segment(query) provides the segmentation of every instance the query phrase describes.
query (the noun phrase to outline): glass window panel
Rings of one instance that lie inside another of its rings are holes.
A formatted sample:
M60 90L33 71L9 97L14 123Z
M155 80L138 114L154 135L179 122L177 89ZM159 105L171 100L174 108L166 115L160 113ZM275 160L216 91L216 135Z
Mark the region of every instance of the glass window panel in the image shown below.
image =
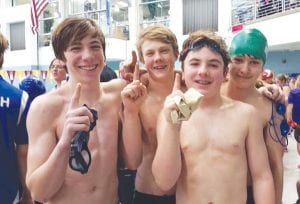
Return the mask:
M11 51L18 50L25 50L25 22L21 22L17 23L11 23L10 26L10 45Z
M51 37L51 33L54 27L58 22L58 20L61 15L59 8L59 4L58 0L51 0L53 1L49 1L49 3L47 7L44 10L41 16L40 15L39 26L39 46L49 46L50 44Z
M31 2L31 0L13 0L12 3L13 6L15 6L27 4Z
M143 28L150 24L156 23L160 23L165 25L168 26L169 24L169 16L170 4L169 0L152 1L150 0L142 0L142 2L140 4L140 10L139 21L141 25L141 28Z

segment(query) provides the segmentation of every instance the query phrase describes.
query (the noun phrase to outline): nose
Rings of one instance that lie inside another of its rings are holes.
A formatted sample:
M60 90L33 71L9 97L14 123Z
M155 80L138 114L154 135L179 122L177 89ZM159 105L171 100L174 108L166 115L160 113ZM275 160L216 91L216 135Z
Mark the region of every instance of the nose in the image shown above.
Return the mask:
M248 62L243 62L245 63L241 64L240 71L243 73L247 73L249 70L249 66Z
M88 59L92 56L92 52L89 48L85 48L84 50L83 48L82 55L82 59Z
M198 75L203 75L207 74L208 69L206 64L205 63L201 63L198 67L197 71L198 73Z
M155 62L156 61L160 61L162 58L161 59L161 54L159 52L155 52L154 57Z

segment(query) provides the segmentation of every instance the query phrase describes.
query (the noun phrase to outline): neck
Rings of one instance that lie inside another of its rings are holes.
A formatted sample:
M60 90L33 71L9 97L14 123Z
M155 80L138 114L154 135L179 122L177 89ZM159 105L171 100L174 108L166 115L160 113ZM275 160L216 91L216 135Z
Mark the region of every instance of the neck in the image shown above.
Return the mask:
M254 86L252 87L245 88L239 87L233 84L233 83L229 81L227 84L226 90L226 94L225 95L235 100L238 100L243 101L247 99L250 96L254 94L256 94L257 91L255 87Z
M158 94L164 97L168 95L172 92L174 81L174 74L171 74L173 75L167 78L168 79L156 80L149 78L149 83L147 88L149 92L155 92L157 96L157 94Z
M223 102L222 96L220 94L216 94L218 95L207 97L209 96L204 96L201 100L200 105L201 109L215 109L221 106L222 104L222 100Z
M94 104L98 102L102 92L102 90L100 86L100 82L96 82L98 83L81 83L80 102L80 103L85 104L89 105L87 106L91 106ZM67 82L71 88L72 92L73 93L78 82L75 83L70 81L71 82Z

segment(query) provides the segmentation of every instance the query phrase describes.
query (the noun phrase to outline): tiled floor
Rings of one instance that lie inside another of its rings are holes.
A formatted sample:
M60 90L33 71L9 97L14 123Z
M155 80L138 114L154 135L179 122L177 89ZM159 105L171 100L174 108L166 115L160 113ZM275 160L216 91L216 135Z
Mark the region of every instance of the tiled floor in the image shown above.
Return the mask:
M297 152L297 144L293 136L288 136L289 141L288 150L289 151L284 154L284 176L283 197L283 204L293 204L297 201L296 181L300 179L300 169L296 167L300 164L300 157Z

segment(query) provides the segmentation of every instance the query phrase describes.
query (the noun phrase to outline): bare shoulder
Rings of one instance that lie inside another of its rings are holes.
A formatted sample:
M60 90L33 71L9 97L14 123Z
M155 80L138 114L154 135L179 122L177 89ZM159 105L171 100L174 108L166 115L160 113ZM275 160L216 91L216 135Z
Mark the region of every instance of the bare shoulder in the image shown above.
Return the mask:
M128 82L126 80L119 78L106 82L102 82L101 85L103 89L104 92L107 93L120 93L127 84Z
M235 114L243 114L245 116L249 116L254 114L258 112L256 111L255 107L251 104L250 104L236 100L230 99L232 98L224 97L224 101L226 105L226 106L231 108Z
M54 118L58 117L58 116L62 111L65 106L64 107L65 102L65 98L59 92L55 91L52 91L37 97L37 98L34 99L30 107L28 115L28 121L34 123L38 122L41 123L45 122L46 124L53 121Z

